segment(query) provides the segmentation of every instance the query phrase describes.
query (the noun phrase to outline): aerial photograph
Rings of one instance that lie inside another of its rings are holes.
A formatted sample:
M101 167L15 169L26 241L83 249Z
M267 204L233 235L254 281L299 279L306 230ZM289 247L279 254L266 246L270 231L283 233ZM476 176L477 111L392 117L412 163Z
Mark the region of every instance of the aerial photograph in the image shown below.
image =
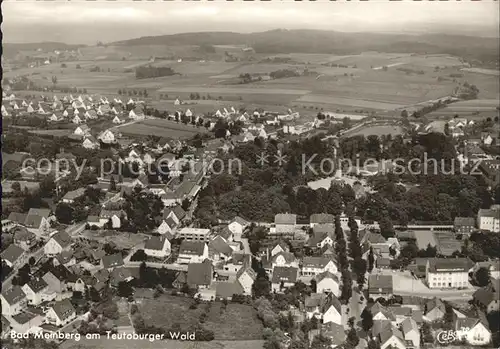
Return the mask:
M361 2L299 1L234 2L216 1L7 1L2 1L2 128L1 346L6 349L458 349L500 348L500 3L496 1L419 2L374 0Z

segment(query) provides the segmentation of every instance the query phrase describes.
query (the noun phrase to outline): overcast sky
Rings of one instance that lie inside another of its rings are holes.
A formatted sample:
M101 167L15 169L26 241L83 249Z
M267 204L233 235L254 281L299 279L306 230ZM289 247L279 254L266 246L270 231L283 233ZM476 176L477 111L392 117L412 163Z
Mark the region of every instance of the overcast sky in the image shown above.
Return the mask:
M486 36L498 36L500 3L488 0L457 2L391 2L379 0L367 2L294 2L288 1L276 2L181 2L137 2L127 1L111 2L63 1L59 0L47 2L4 0L2 4L4 42L26 42L57 41L72 43L94 44L98 40L105 42L139 37L188 32L213 31L256 32L279 28L292 29L317 29L353 32L373 31L380 32L440 32Z

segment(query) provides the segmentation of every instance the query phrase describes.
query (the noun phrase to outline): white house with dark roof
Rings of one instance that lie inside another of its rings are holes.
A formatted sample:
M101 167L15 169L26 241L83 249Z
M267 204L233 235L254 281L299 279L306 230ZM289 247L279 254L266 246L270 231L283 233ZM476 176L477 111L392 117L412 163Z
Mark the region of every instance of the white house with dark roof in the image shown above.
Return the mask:
M273 293L274 292L281 293L287 288L293 286L298 279L299 269L294 267L279 266L274 268L273 269L271 283Z
M469 276L468 274L474 264L469 258L452 258L448 259L444 258L429 258L426 267L426 281L429 288L452 288L469 287Z
M73 242L71 237L64 231L60 231L51 236L49 240L44 247L44 254L50 256L54 256L59 254L65 251L71 251L71 246Z
M12 268L18 268L24 266L28 261L28 255L24 249L14 244L10 244L0 255L1 259L6 263L6 265Z
M52 306L51 306L46 314L45 319L46 323L61 327L68 324L76 318L76 311L69 300L67 299L57 302Z
M315 276L328 270L331 273L336 274L338 273L338 269L336 261L332 258L324 257L315 257L307 256L303 258L301 265L301 275L306 276Z
M314 280L316 281L316 293L333 293L336 297L340 297L340 285L339 278L334 274L327 270L327 271L321 273L315 276Z
M482 346L490 344L492 338L492 334L490 330L489 324L485 314L478 310L476 317L472 317L460 318L456 320L455 325L455 329L457 333L458 340L464 340L468 344L472 346Z
M173 236L174 231L177 226L177 225L173 218L169 217L165 219L160 220L162 221L161 222L156 229L157 232L162 235L167 234L167 233Z
M312 229L315 225L320 224L328 224L333 226L335 222L335 216L331 214L323 213L319 213L317 214L312 214L310 217L310 226Z
M324 323L332 322L341 325L342 323L342 307L340 302L336 296L331 293L327 294L321 293L314 293L305 298L305 305L306 317L310 320L313 316Z
M181 264L200 263L209 257L208 247L206 243L201 241L189 241L185 240L181 242L181 243L177 260L177 263Z
M45 282L43 278L33 277L29 282L22 286L22 289L25 294L28 301L28 304L33 305L37 305L43 302L54 300L56 297L56 293L49 290L49 285Z
M177 234L179 238L189 241L203 241L207 242L209 241L210 233L211 233L210 229L184 227L184 228L180 229Z
M104 256L101 260L101 266L109 271L117 267L123 266L124 264L123 257L121 253L114 253L116 254Z
M67 192L62 198L61 201L68 204L72 204L73 203L78 199L84 196L85 192L85 188L82 187L72 191Z
M243 290L243 294L246 295L252 295L252 287L255 280L257 276L255 271L249 266L244 266L237 272L236 277L237 282L240 284Z
M237 241L241 241L241 238L246 227L250 225L250 223L244 219L238 216L236 216L228 225L228 229L231 231L232 235L232 240Z
M208 247L209 257L214 263L221 261L226 261L232 256L233 250L229 244L227 243L225 239L220 236L217 236L208 243Z
M168 239L164 236L151 236L146 242L144 249L145 254L151 257L160 258L165 258L169 256L171 252L171 245Z
M0 296L2 308L2 315L14 315L20 313L25 307L27 303L27 299L25 294L21 288L21 287L14 285L10 289L6 290L2 290L2 292Z
M386 275L376 274L374 275L370 275L368 279L368 288L369 296L374 299L383 298L387 299L393 296L393 280L392 275Z
M479 209L477 216L477 222L479 230L484 230L494 232L500 232L500 205L493 205L488 209Z
M296 217L298 217L294 214L282 213L283 214L279 214L275 215L274 226L274 233L277 235L282 235L293 234L295 230L296 226ZM273 233L272 230L271 233Z
M446 312L445 304L444 304L440 298L434 297L435 298L431 299L425 304L424 309L424 316L426 320L431 322L434 321L439 320L443 318Z
M409 317L407 317L402 322L400 327L405 339L405 341L411 341L413 348L417 349L420 348L420 331L416 321Z

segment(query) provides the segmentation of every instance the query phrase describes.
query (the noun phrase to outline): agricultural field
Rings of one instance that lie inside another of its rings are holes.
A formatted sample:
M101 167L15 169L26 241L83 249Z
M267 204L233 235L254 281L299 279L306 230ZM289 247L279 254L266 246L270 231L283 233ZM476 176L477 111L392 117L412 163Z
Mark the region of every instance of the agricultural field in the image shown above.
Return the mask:
M362 135L366 137L370 135L378 135L376 136L389 135L389 134L393 137L404 134L403 128L399 126L385 125L368 125L358 129L352 133L349 133L350 138L352 136Z
M221 302L212 302L204 326L208 329L214 332L215 340L256 340L262 338L262 325L256 316L255 310L250 305L235 304L229 303L225 311L221 312L220 308L222 304ZM197 309L188 309L194 300L189 298L164 294L160 297L152 299L142 299L139 305L139 310L144 319L146 324L151 324L163 328L170 328L176 323L180 325L182 329L190 328L198 323L201 314L208 309L209 304L201 303ZM179 314L176 318L172 318L171 314Z
M500 71L491 69L475 68L463 68L462 71L467 71L467 72L483 74L489 75L498 76L500 75Z
M426 116L430 119L451 119L456 115L470 119L480 120L489 117L493 118L499 115L499 110L497 109L500 105L500 100L496 99L477 99L475 100L461 101L448 105L444 108L433 112Z
M204 133L208 131L203 127L198 127L188 124L178 123L174 121L162 119L148 119L120 127L119 126L120 133L125 135L148 136L152 135L160 137L176 139L185 139L190 138L199 133Z

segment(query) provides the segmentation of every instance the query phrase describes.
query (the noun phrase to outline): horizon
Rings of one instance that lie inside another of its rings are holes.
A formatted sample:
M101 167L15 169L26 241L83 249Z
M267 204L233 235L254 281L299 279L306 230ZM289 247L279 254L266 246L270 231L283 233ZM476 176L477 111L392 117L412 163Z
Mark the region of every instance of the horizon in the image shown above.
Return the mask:
M13 44L53 42L77 45L95 45L97 41L109 43L145 37L208 32L230 32L244 34L282 29L289 30L317 30L347 33L364 33L420 35L425 34L441 34L493 38L498 38L499 12L500 6L498 2L479 2L457 3L441 2L383 3L379 2L347 3L322 3L318 2L292 3L209 3L187 2L166 4L149 2L92 3L86 2L34 2L29 3L7 0L2 3L4 21L2 25L4 42Z

